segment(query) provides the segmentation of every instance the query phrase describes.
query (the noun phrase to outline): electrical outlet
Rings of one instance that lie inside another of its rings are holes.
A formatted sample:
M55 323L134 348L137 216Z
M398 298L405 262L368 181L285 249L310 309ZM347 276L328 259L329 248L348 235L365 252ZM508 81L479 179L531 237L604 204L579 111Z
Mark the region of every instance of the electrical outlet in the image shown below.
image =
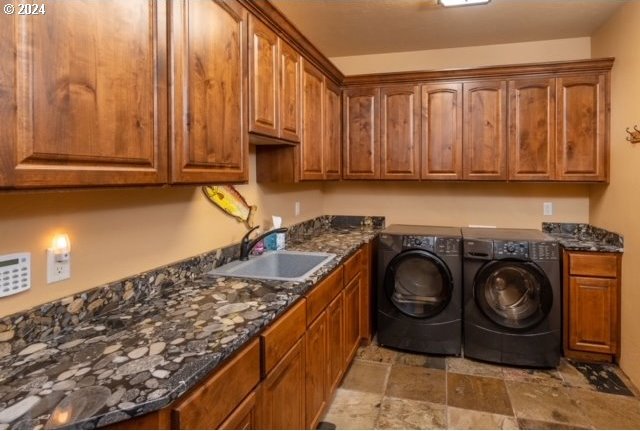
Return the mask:
M70 270L70 256L68 255L64 261L60 261L56 259L55 253L51 250L47 250L47 283L49 284L61 281L67 279L69 279L71 275Z
M295 216L299 216L301 211L301 206L299 201L296 201L294 205L294 214Z
M543 205L543 215L545 216L549 216L553 215L553 206L552 202L544 202Z

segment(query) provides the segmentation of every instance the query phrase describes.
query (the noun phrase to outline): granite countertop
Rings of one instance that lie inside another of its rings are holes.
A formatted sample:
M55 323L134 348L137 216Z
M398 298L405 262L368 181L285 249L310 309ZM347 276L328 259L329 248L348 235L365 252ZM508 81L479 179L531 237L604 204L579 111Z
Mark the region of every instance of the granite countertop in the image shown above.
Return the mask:
M101 427L160 409L178 398L256 335L364 243L377 235L378 229L332 227L313 234L311 239L291 242L286 249L335 253L337 257L311 276L307 282L299 283L215 277L202 273L189 279L163 280L153 293L127 302L100 315L65 328L49 338L25 345L22 349L0 359L0 428L92 428ZM0 331L0 342L14 334Z
M575 251L609 252L614 253L622 253L624 250L624 243L622 235L599 228L588 224L572 223L542 223L542 231L554 237L564 249Z

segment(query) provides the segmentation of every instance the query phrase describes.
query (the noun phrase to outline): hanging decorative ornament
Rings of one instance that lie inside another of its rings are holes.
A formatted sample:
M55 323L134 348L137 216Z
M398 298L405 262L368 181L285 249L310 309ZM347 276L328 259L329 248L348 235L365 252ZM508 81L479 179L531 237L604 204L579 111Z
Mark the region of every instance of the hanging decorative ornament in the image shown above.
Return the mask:
M209 200L228 214L240 221L244 222L248 228L253 228L253 216L257 210L257 206L248 204L242 195L231 185L222 185L218 186L203 186L202 189L205 195Z

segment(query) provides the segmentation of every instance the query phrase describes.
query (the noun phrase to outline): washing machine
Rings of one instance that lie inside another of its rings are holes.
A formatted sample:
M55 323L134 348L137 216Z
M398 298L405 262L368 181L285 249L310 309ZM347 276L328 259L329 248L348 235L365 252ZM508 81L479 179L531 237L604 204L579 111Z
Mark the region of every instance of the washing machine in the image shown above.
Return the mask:
M464 356L502 364L532 367L554 367L558 365L562 350L561 311L561 268L559 245L554 239L540 231L528 229L499 229L463 228L464 308Z
M461 354L462 307L461 228L405 225L391 225L379 236L377 275L377 337L380 345L422 353L456 355Z

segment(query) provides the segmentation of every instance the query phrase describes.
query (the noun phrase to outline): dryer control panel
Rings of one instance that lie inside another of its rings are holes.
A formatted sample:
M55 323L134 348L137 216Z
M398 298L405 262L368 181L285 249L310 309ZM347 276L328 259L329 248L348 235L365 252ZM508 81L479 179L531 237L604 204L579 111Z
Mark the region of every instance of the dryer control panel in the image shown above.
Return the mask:
M403 242L403 246L406 248L416 248L425 250L430 251L434 251L434 245L435 239L434 237L418 236L409 235L404 237Z
M461 248L461 239L457 238L436 238L436 251L439 255L444 256L459 256Z
M529 243L525 241L494 241L494 254L495 258L509 258L511 257L516 258L527 259L529 256Z
M531 251L530 256L531 260L537 261L550 260L559 260L559 250L558 243L552 242L532 242L531 245Z

